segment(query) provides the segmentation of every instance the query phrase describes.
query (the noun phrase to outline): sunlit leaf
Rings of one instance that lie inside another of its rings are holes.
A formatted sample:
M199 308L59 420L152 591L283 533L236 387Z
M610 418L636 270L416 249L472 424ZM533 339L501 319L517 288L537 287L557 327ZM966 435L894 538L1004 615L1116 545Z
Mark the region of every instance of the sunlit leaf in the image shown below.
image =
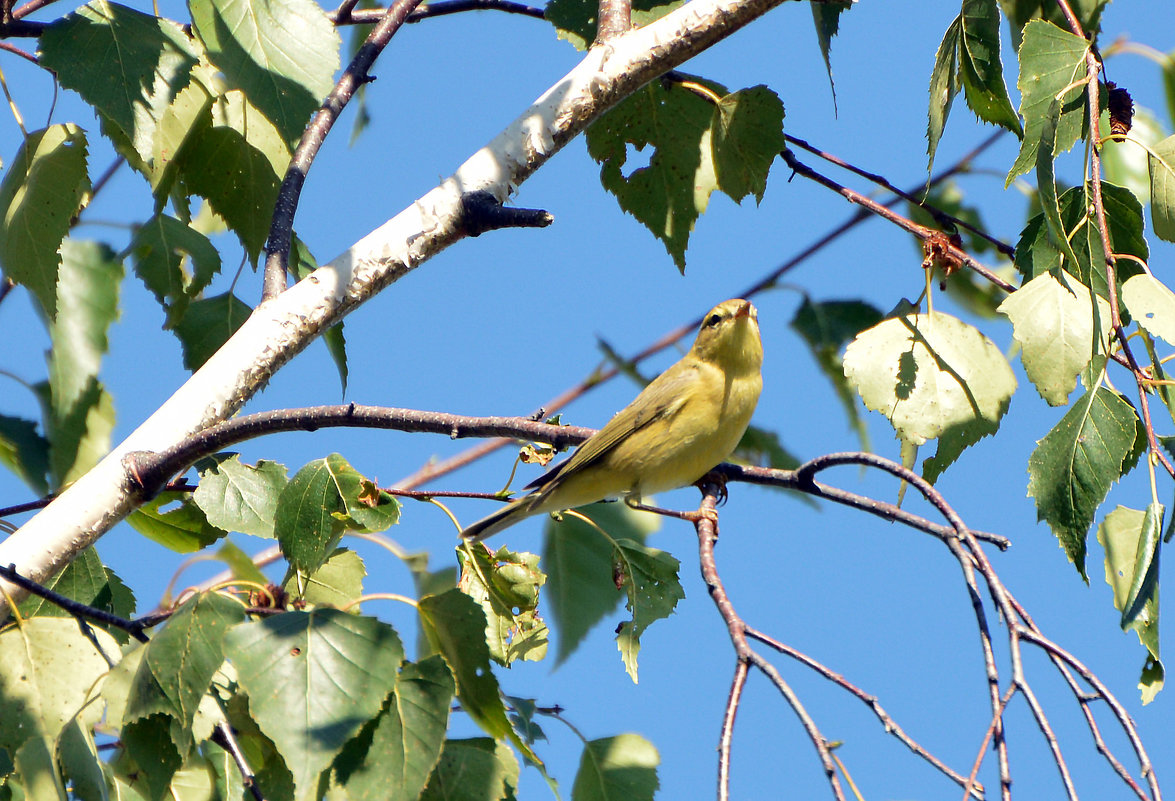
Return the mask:
M333 609L322 608L309 612L290 612L234 627L224 640L225 651L238 671L239 680L249 698L249 708L263 732L273 740L293 774L298 801L317 798L318 777L365 723L375 718L395 684L397 671L404 656L401 640L390 626L368 617L350 615Z
M609 801L614 798L629 801L651 801L660 785L657 773L660 757L655 747L647 740L637 734L624 734L618 736L593 740L585 744L572 793L574 801Z
M1064 405L1077 383L1077 377L1096 353L1102 352L1110 330L1111 316L1109 304L1062 270L1059 277L1049 272L1035 277L1006 299L998 309L1012 321L1014 336L1023 349L1021 358L1027 375L1043 398L1052 406ZM1095 329L1093 299L1097 300L1097 325Z
M7 277L29 289L36 297L48 317L53 320L57 313L57 286L60 261L59 250L75 214L81 209L90 184L87 172L87 140L83 130L74 124L59 124L30 134L7 166L0 188L0 262Z

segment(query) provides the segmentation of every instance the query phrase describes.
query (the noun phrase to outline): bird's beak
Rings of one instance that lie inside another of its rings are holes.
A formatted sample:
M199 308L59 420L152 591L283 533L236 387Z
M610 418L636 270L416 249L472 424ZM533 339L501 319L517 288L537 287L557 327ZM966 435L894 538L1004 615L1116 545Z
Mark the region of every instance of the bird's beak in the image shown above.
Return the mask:
M751 303L747 301L743 301L734 316L735 319L742 317L749 317L753 308Z

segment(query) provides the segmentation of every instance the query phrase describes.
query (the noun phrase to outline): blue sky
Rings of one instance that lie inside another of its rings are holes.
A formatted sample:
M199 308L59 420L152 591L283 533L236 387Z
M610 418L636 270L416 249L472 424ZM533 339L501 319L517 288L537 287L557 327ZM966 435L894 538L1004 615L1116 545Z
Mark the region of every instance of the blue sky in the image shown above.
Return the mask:
M737 206L717 193L693 234L684 278L658 243L599 186L597 169L578 138L523 186L515 203L551 210L556 224L540 231L500 231L458 243L355 312L345 321L352 377L346 400L471 414L527 414L589 373L599 359L597 336L628 354L741 291L849 216L854 208L776 162L764 201ZM873 695L914 738L958 770L968 771L990 716L975 626L959 569L940 543L924 535L831 507L816 509L778 492L736 485L722 514L718 561L733 602L750 623L821 660ZM477 12L405 27L377 63L368 95L374 122L354 146L347 145L352 112L347 112L310 173L295 227L320 261L328 260L436 184L577 62L579 55L542 20ZM937 45L958 5L862 2L845 15L832 51L839 113L835 114L807 5L787 4L681 68L737 88L765 83L784 99L787 131L906 187L925 179L926 88ZM589 738L636 730L662 752L661 799L708 797L714 787L718 730L734 661L728 638L700 580L692 527L669 521L651 541L680 558L687 599L643 637L640 685L626 677L611 635L620 614L600 625L565 666L521 665L500 674L505 691L566 708L566 716ZM1134 686L1144 655L1134 635L1120 632L1094 538L1083 585L1025 495L1027 456L1062 413L1038 399L1014 361L1021 387L998 434L968 451L938 485L969 525L1009 536L1014 548L992 557L1003 579L1045 631L1097 672L1135 717L1161 780L1175 772L1171 690L1143 709ZM756 419L802 458L859 447L831 389L788 324L804 291L816 299L863 298L884 310L922 290L921 258L909 235L872 220L790 273L785 286L756 298L765 346L764 389ZM883 733L867 708L784 658L774 658L829 738L846 742L838 752L868 799L957 797L953 786ZM793 714L761 676L752 675L735 731L733 797L810 797L827 791L818 763ZM128 277L102 378L115 397L120 439L186 379L177 342L160 329L164 315L139 281ZM332 431L273 436L239 448L246 459L275 458L291 469L336 450L385 485L472 444L428 435ZM1041 655L1029 653L1028 676L1051 716L1084 797L1126 798L1129 794L1097 755L1073 699ZM1001 188L1017 147L1008 135L963 183L993 234L1015 243L1028 201L1019 190ZM324 348L317 343L289 364L247 407L248 411L339 402L341 388ZM98 549L149 609L182 559L120 525ZM84 214L76 235L126 245L130 223L150 215L150 199L139 178L124 168ZM1020 698L1008 715L1013 772L1019 797L1056 798L1063 794L1043 740ZM5 342L0 368L30 382L42 378L47 339L25 293L17 291L0 306ZM1164 2L1118 0L1105 11L1103 47L1119 34L1170 51L1175 17ZM430 550L437 565L449 562L454 531L439 511L411 503L392 536L410 551ZM8 56L0 64L30 130L44 125L54 93L47 76ZM1109 75L1170 125L1154 65L1133 55L1112 59ZM565 409L564 421L597 427L636 393L635 385L617 379ZM98 175L112 160L91 113L70 93L59 92L51 121L74 121L91 132L91 173ZM988 135L959 98L936 160L943 167ZM491 492L506 482L510 450L429 486ZM568 792L579 753L576 738L557 721L546 721L544 755ZM367 591L412 592L408 572L386 553L354 544L368 562ZM843 467L826 480L892 501L895 483ZM1 412L36 416L33 397L19 384L0 374ZM1142 471L1114 489L1104 509L1147 502ZM518 549L540 550L539 521L528 521L498 539ZM415 624L398 604L366 605L411 638ZM883 419L869 416L875 450L896 459L897 444ZM0 124L0 156L9 162L19 145L19 130L9 117ZM30 498L23 484L0 473L0 498L11 504ZM964 313L1004 350L1011 345L1010 325L973 320ZM1098 718L1123 764L1137 767L1108 716ZM230 285L240 252L223 240L225 269L213 292ZM260 277L246 268L235 288L250 303L260 294ZM1149 237L1154 271L1162 277L1174 249ZM487 512L484 501L451 504L464 523ZM658 499L666 505L693 507L697 494L687 488ZM524 772L523 797L544 797L537 773ZM1062 161L1062 175L1080 176L1080 155ZM649 375L674 361L668 352L647 365ZM180 583L195 581L213 569L196 567ZM925 504L909 496L907 507L930 516ZM250 552L268 543L239 539ZM992 758L982 776L993 787Z

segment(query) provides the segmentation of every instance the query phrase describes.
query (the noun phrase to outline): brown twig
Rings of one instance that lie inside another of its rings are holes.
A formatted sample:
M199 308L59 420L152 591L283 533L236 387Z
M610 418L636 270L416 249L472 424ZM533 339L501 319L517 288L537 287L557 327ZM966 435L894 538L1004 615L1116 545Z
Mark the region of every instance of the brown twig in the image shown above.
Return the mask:
M747 636L761 642L808 667L848 692L868 706L888 733L893 735L911 751L957 783L963 786L968 784L969 779L956 772L912 739L882 707L877 696L865 692L850 682L841 674L837 673L811 657L748 625L745 629ZM981 800L985 792L981 784L972 781L966 795L973 795Z
M424 3L416 8L407 18L407 23L416 23L429 19L463 12L480 10L497 11L544 19L545 15L544 9L509 0L441 0L440 2ZM353 2L350 9L343 6L328 16L337 25L371 24L379 21L386 12L384 8L353 10Z
M123 630L140 642L148 642L145 631L166 619L172 613L152 614L133 620L126 619L97 608L76 601L47 588L38 583L27 578L19 573L15 565L0 566L0 577L34 595L42 598L65 611L79 620L88 620Z
M372 428L445 434L451 437L534 437L560 447L579 443L593 432L589 429L567 426L556 426L520 418L494 417L472 417L436 412L352 404L310 407L258 413L231 419L210 427L161 452L132 452L124 458L145 497L150 497L162 488L166 480L201 458L217 452L228 446L271 433L287 431L310 431L333 427Z
M34 55L6 42L0 42L0 49L23 58L35 65L39 65L39 59Z
M1101 185L1099 76L1102 66L1092 46L1085 53L1087 79L1086 84L1093 145L1090 149L1091 176L1090 181L1095 219L1105 256L1108 301L1111 311L1112 329L1135 380L1139 398L1139 409L1147 439L1150 457L1161 463L1171 477L1175 477L1175 467L1167 457L1157 442L1151 417L1146 387L1146 376L1133 354L1122 321L1116 281L1116 256L1110 237ZM1087 38L1082 26L1066 0L1056 0L1071 30L1078 37Z
M13 10L12 15L13 19L20 19L56 1L54 0L28 0L30 1Z
M737 661L756 668L768 678L784 698L797 716L816 750L834 797L840 801L845 800L828 743L798 697L772 664L756 652L748 643L745 623L737 613L725 591L718 572L714 550L718 535L716 506L720 488L717 483L711 481L704 484L702 489L704 496L698 512L705 514L695 523L699 544L699 557L701 572L712 599L725 623L735 651ZM727 720L732 726L741 692L735 692L735 683L740 683L740 673L736 671L724 720L722 738L727 738ZM718 792L719 801L729 801L729 784L720 784Z
M286 288L289 253L292 239L294 217L307 173L329 131L359 86L368 80L368 71L376 59L421 0L396 0L386 11L380 21L371 32L318 110L305 131L293 155L279 191L267 240L262 299L274 298Z
M886 206L834 181L799 161L790 150L785 150L782 154L786 163L797 173L841 194L848 201L863 207L925 241L940 233L893 211ZM967 267L985 278L991 283L1009 293L1015 291L1015 286L1005 281L960 248L952 244L946 244L945 248L950 257L959 264Z
M785 140L829 162L854 173L882 187L908 202L923 209L942 225L951 225L966 230L990 243L1002 254L1010 259L1016 254L1014 247L963 220L940 209L918 198L916 194L903 191L883 176L867 171L816 147L804 140L785 133Z

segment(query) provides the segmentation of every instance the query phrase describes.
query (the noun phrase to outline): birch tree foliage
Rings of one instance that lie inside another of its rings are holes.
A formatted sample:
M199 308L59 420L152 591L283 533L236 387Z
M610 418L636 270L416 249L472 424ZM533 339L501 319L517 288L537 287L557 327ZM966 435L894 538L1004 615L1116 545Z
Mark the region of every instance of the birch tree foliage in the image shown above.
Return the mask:
M58 605L29 597L0 632L0 697L20 714L0 716L0 797L156 798L249 798L223 729L231 729L265 799L512 799L525 763L572 799L651 799L660 785L656 744L627 731L585 741L575 775L551 776L544 762L544 719L531 699L505 697L499 678L511 665L548 659L550 632L559 633L554 663L567 661L602 621L615 628L619 668L637 682L643 635L684 601L680 558L645 541L655 523L615 504L549 522L542 555L470 544L458 549L458 570L436 569L428 555L406 555L417 632L403 633L362 606L368 575L346 537L386 533L413 511L335 452L295 466L206 453L192 472L196 490L160 493L131 513L127 522L156 544L221 560L235 572L238 595L207 588L184 599L141 642L109 622L84 638ZM1175 136L1146 147L1142 200L1114 169L1070 187L1058 185L1053 162L1069 150L1133 147L1106 138L1116 122L1113 89L1102 82L1096 114L1090 114L1088 69L1106 0L1072 2L1084 38L1048 3L964 0L929 63L928 170L959 99L982 121L1020 139L1006 182L1036 177L1036 203L1005 266L1019 283L1010 293L984 286L970 295L979 323L933 308L934 295L983 282L955 264L913 304L894 298L805 299L791 323L831 382L866 450L864 415L882 413L922 477L933 483L983 437L996 436L1012 401L1064 407L1026 464L1026 492L1085 582L1086 540L1096 530L1123 630L1137 632L1146 659L1139 687L1149 701L1164 685L1159 636L1159 553L1172 534L1170 458L1175 404L1163 360L1175 343L1175 295L1151 262L1151 241L1175 241ZM185 19L168 19L105 0L92 0L52 20L37 35L38 64L93 109L94 117L30 130L18 152L7 154L0 189L0 261L4 276L36 301L52 343L37 420L0 411L0 460L38 496L59 490L90 470L110 450L115 406L99 375L125 272L147 288L192 372L212 357L252 314L241 291L207 292L227 266L214 234L229 231L254 267L263 259L280 186L307 124L336 81L346 52L336 24L313 0L189 0ZM787 179L786 92L767 75L755 86L730 87L711 77L674 70L622 97L584 135L603 188L664 247L668 263L686 271L690 240L716 191L750 209ZM88 144L108 139L149 197L124 239L96 239L74 225L97 179ZM151 607L88 546L46 584L67 597L126 620ZM551 0L545 11L553 35L582 50L596 39L598 7L582 0ZM752 428L735 458L769 467L794 468L786 433ZM851 19L851 2L811 2L816 40L831 81L837 30ZM227 538L230 533L273 542L282 553L284 576L271 581ZM1151 495L1108 511L1104 503L1112 486L1132 468L1152 471ZM344 385L357 360L339 323L325 333ZM634 2L632 23L642 26L681 6ZM303 278L318 262L295 236L290 271ZM483 734L457 737L450 728L456 706ZM1001 53L1000 28L1007 24L1017 52ZM1017 383L1009 358L1018 358L1029 383ZM918 466L916 452L931 442L937 450ZM1017 109L1004 72L1016 74ZM951 229L952 242L978 242ZM118 740L113 758L97 749Z

